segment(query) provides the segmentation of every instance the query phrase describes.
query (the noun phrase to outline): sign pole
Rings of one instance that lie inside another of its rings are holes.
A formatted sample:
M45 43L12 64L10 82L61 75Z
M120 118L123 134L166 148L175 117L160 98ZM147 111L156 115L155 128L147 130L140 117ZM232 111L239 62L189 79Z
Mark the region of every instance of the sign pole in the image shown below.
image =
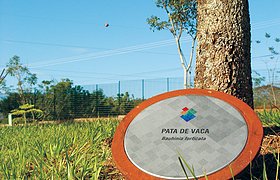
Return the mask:
M9 114L8 117L8 122L9 126L12 126L12 114Z

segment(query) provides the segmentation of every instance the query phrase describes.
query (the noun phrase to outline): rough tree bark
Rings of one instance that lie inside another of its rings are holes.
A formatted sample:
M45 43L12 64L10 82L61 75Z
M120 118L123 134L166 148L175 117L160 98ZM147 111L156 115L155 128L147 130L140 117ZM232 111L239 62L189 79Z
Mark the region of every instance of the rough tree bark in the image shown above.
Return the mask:
M196 57L196 64L195 87L205 89L212 89L224 92L233 95L247 103L247 104L253 108L253 97L251 71L251 58L250 45L251 41L249 9L248 4L248 0L198 0L197 21L197 41L198 43Z

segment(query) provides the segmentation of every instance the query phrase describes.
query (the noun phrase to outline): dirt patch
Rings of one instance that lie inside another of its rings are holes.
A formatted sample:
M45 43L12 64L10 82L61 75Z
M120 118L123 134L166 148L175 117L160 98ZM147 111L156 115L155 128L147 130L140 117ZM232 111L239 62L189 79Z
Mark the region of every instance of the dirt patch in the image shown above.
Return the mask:
M118 169L117 169L112 157L111 155L110 159L109 157L105 163L104 163L100 173L100 175L98 179L103 180L109 180L107 179L114 180L125 180L125 178ZM111 148L113 138L109 138L105 139L102 146L105 147Z
M259 153L252 162L252 163L245 168L241 173L237 175L235 179L237 180L242 179L240 180L247 179L262 179L264 178L264 174L266 174L268 180L269 179L276 179L276 173L278 168L279 170L279 166L277 163L279 157L280 147L280 133L278 132L275 134L266 134L263 139L261 148ZM271 131L265 131L266 133Z
M262 146L260 152L261 155L271 154L276 153L280 153L280 135L268 135L263 138Z

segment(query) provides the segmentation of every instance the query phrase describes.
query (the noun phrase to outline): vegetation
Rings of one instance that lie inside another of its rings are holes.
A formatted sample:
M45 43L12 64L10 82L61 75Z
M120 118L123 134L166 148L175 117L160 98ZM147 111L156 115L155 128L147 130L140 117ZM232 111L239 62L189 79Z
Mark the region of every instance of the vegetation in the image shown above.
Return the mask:
M191 71L191 67L193 60L195 46L196 36L196 26L197 6L197 2L194 0L186 0L182 1L172 0L156 0L156 6L164 10L168 17L166 21L156 16L152 16L146 20L149 25L150 25L150 29L154 31L155 30L169 30L175 40L182 67L184 71L184 88L191 88L190 79ZM182 43L181 41L184 34L185 33L190 36L192 40L191 53L190 58L188 63L186 59L182 49Z
M122 114L126 114L133 108L140 103L143 99L135 98L128 93L121 94L114 97L107 97L101 89L91 92L85 90L80 86L74 86L70 80L62 80L62 81L43 89L37 89L35 93L26 93L25 96L35 109L39 109L43 111L43 114L35 117L30 113L26 114L27 121L42 120L64 120L78 118L105 117L116 116ZM272 97L271 86L267 85L268 86L261 86L254 88L254 102L256 109L264 109L279 108L279 104L275 105ZM19 94L15 92L7 94L9 95L0 101L0 113L3 113L4 117L9 116L7 115L21 106ZM275 95L279 102L280 89L275 86L274 89Z
M4 80L8 74L9 73L5 72L5 69L3 69L0 75L0 84L2 84Z
M254 88L254 100L255 108L258 109L267 109L276 108L276 109L280 107L280 101L279 103L280 97L280 88L276 86L266 85L262 86L261 86ZM274 100L279 100L277 101Z
M127 93L121 94L117 94L117 97L106 97L101 89L91 92L85 90L80 86L74 86L72 81L68 79L63 79L57 83L45 80L38 84L36 74L32 74L28 68L20 62L20 56L13 56L6 66L6 73L4 76L4 70L1 74L1 79L0 90L2 91L6 90L7 97L0 100L0 111L6 118L9 113L15 115L22 116L23 120L26 122L32 119L33 121L38 119L51 120L62 120L83 117L95 117L114 116L127 113L141 101L141 99L135 99ZM16 91L11 90L6 87L3 80L8 74L16 79L17 83L17 87ZM24 106L33 106L30 108ZM40 116L36 116L35 114L40 114Z
M0 112L6 118L10 112L14 115L21 115L24 121L26 122L30 120L63 120L84 117L82 118L91 117L103 117L114 116L122 114L126 114L133 108L143 100L139 99L132 98L128 93L119 94L115 97L106 97L101 88L91 92L84 90L80 85L74 86L72 81L68 79L63 79L59 82L45 80L38 84L36 74L32 74L29 69L20 62L20 57L14 55L7 64L6 74L4 76L4 70L1 74L0 92L5 90L7 95L4 99L0 99ZM17 87L16 91L10 89L5 86L4 79L8 74L16 79L17 83ZM27 104L33 108L22 109ZM40 114L40 116L36 116L35 114Z
M36 74L32 74L27 67L22 64L21 64L19 56L13 56L10 60L6 66L7 66L7 74L9 74L11 76L16 78L17 82L17 88L20 99L21 104L25 104L28 103L28 100L26 96L24 96L28 93L32 93L33 87L37 82L37 78Z
M91 92L85 90L80 86L74 86L72 81L68 79L65 79L55 84L53 81L44 81L40 84L38 89L35 89L33 93L27 92L22 94L28 102L33 105L35 109L39 109L43 111L42 116L36 116L36 120L62 120L78 118L102 117L115 116L122 114L126 114L133 108L141 102L142 102L142 99L136 99L132 97L127 93L119 94L115 97L107 97L101 89ZM0 101L0 113L3 113L4 117L7 117L9 113L13 111L14 115L16 113L12 110L19 109L19 106L23 105L20 100L21 99L19 93L15 92L7 94L9 95ZM26 116L27 120L34 120L32 113Z
M250 28L248 6L248 0L237 1L237 0L223 2L206 0L207 1L198 1L188 0L184 1L168 0L157 0L156 5L167 13L167 20L162 20L156 16L146 19L152 30L169 30L176 42L181 63L184 70L185 87L190 86L190 72L196 40L198 40L196 74L196 87L216 89L237 96L253 107L251 71L250 66ZM0 127L0 179L98 179L111 156L110 145L118 121L112 120L99 120L89 123L70 123L6 127ZM115 97L107 97L100 88L91 92L78 85L74 85L70 79L64 79L58 82L45 80L38 84L36 74L31 73L29 69L21 63L19 56L13 56L0 74L0 92L6 91L7 96L0 100L0 113L6 117L10 112L26 123L30 120L64 120L78 118L114 116L121 114L126 114L143 100L135 99L129 93L119 94ZM277 74L276 67L267 68L270 84L266 86L261 85L265 78L261 77L254 79L256 84L254 90L256 107L264 107L264 110L257 113L265 126L280 126L279 96L280 90L274 82ZM185 58L181 44L182 33L187 33L193 39L189 63ZM9 75L15 78L17 83L16 91L7 88L4 79ZM180 155L179 160L185 173L185 168L192 169ZM279 159L279 151L278 156L273 153L273 158L277 160L276 170L276 179L278 179ZM272 58L279 54L271 45L268 49ZM263 159L263 179L267 179L266 163ZM265 38L270 39L270 35L266 33ZM274 42L279 43L279 37ZM200 16L197 18L197 10ZM262 43L258 39L257 43ZM272 108L267 110L266 107Z
M27 116L29 113L32 117L33 123L35 120L35 119L39 118L43 115L43 111L39 109L34 108L34 105L26 104L19 106L19 109L15 109L11 111L12 113L10 114L17 116L21 116L17 118L14 118L14 121L17 121L17 119L22 120L24 120L24 123L27 124Z
M279 50L279 45L280 39L276 37L274 40L271 35L267 33L263 36L265 37L264 41L265 43L269 43L270 45L267 49L268 55L266 55L266 60L265 58L264 62L266 65L266 69L268 76L267 75L268 80L268 84L265 87L267 94L266 94L269 99L269 104L272 106L278 106L279 104L279 100L280 96L279 89L278 85L276 81L278 76L280 73L277 68L277 64L279 60L277 56L279 55ZM261 88L260 85L265 79L265 78L261 76L256 72L255 72L258 76L255 78L256 82L255 86ZM262 43L262 41L257 39L256 43L258 44ZM274 60L274 63L270 61ZM278 47L278 48L276 48L274 47Z
M264 126L265 126L274 127L272 126L280 127L280 109L272 109L266 110L268 109L263 109L263 111L258 112L258 115L262 122Z
M0 179L107 179L113 175L105 172L108 165L112 161L111 156L110 144L117 125L119 122L113 119L107 120L103 120L87 123L75 123L50 124L34 126L24 126L0 127L0 159L1 163L0 168ZM249 176L258 176L267 175L268 177L275 176L278 172L276 171L270 172L270 169L279 169L279 156L275 154L271 156L267 156L265 161L261 156L251 167ZM259 114L264 122L272 116L278 116L277 122L279 126L279 121L280 111L278 115L274 114L267 115L267 113ZM179 157L181 164L187 168L192 168L185 165L188 163L184 161L184 157ZM273 167L269 165L269 161L278 162L278 164L273 164ZM258 165L263 163L264 169L259 169ZM244 173L238 176L243 180ZM269 171L264 166L270 167ZM112 170L115 174L115 169Z
M112 138L116 127L119 121L114 120L99 120L99 121L88 123L67 123L51 125L29 126L24 126L4 127L0 128L0 135L1 139L0 144L0 179L98 179L101 171L107 160L111 157L110 144Z

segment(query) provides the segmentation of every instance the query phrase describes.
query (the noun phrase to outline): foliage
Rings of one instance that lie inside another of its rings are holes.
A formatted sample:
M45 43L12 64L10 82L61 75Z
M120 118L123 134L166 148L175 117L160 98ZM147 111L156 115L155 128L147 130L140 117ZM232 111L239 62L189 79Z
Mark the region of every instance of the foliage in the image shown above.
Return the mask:
M179 152L178 153L178 159L180 163L180 165L182 169L183 170L187 180L189 180L189 175L187 174L186 167L187 169L190 173L193 178L193 179L198 180L198 179L195 174L194 167L189 165Z
M0 128L0 135L1 139L0 144L0 179L65 179L69 178L76 179L99 179L103 170L111 156L110 143L117 125L118 125L118 121L112 119L110 120L100 120L89 123L68 123L47 125L29 126L22 126L4 127ZM252 177L256 173L266 174L267 172L266 168L263 172L255 172L253 168ZM184 157L180 157L181 163L187 167L187 161L184 163ZM279 167L279 155L274 155L277 160L277 170ZM262 161L264 164L268 160Z
M26 104L22 105L18 107L20 108L12 110L11 113L11 114L16 116L20 116L20 119L23 119L26 125L27 122L27 120L29 113L32 117L32 119L34 122L36 118L37 119L43 116L43 111L39 109L34 108L34 105Z
M261 74L256 71L253 71L254 76L252 77L253 83L253 85L256 89L256 87L260 87L265 80L265 77L261 76Z
M265 40L267 44L269 40L269 42L270 46L267 49L269 56L268 54L269 59L265 59L264 62L266 64L266 68L268 76L268 82L270 86L271 92L272 93L270 97L270 103L274 105L272 106L277 106L279 102L279 96L277 99L277 93L274 91L278 90L274 88L277 86L276 81L280 72L277 68L279 58L277 57L279 54L279 50L275 50L275 46L279 46L280 39L278 38L276 38L273 40L271 35L268 33L265 34ZM258 44L263 43L259 40L257 40L256 43ZM263 79L258 78L254 80L259 80L264 81L264 79ZM274 60L274 64L270 62L272 61L270 60Z
M13 77L15 77L17 80L18 92L20 96L21 100L22 105L23 104L27 103L27 100L25 96L25 93L31 92L32 88L37 82L37 78L36 74L32 74L27 67L23 65L20 61L20 57L18 56L13 56L7 64L6 66L7 68L7 73Z
M70 93L73 82L68 79L63 79L62 81L51 87L51 91L53 91L54 107L54 114L59 120L61 116L62 117L66 119L70 119L70 113L67 112L69 112L68 109L70 109Z
M9 93L7 97L1 100L0 101L0 113L3 113L5 117L7 117L11 110L18 108L20 105L19 98L19 94L17 93Z
M38 89L32 93L26 93L24 97L28 97L28 101L36 107L44 112L44 116L40 119L49 120L62 120L78 118L104 117L122 115L126 114L143 100L139 98L134 98L129 92L118 94L114 97L107 97L101 89L98 89L92 92L85 90L80 86L74 86L71 80L63 80L60 82L56 83L52 81L42 83ZM260 86L254 88L254 102L256 108L263 108L263 106L270 107L274 105L271 102L272 94L270 86ZM6 117L11 110L18 108L21 104L19 101L19 93L9 93L4 99L0 100L0 112ZM279 99L280 91L278 87L274 87L276 98Z
M273 179L278 180L279 178L279 169L280 165L279 160L280 156L279 153L272 153L274 154L260 155L255 157L255 159L250 162L250 165L245 168L245 169L235 176L234 175L234 169L231 168L231 165L229 165L229 169L231 173L232 177L231 179L243 179L260 180L258 179L268 180ZM191 179L198 179L200 178L195 175L193 167L189 165L185 159L180 154L178 158L183 171L184 171L187 180L189 180L189 175L188 175L185 167L187 167L193 178ZM201 180L202 179L208 180L208 177L205 171L203 179L201 176Z
M260 109L273 108L278 107L279 109L280 103L279 105L280 95L280 88L276 86L271 87L270 85L267 85L263 86L256 87L253 89L254 93L254 100L255 108ZM278 103L279 104L274 104L274 98L276 98ZM273 87L273 92L272 90Z
M167 20L163 20L159 17L154 15L147 19L147 23L150 25L150 29L154 31L157 30L169 30L173 36L176 42L178 52L180 59L184 72L184 88L190 87L190 81L191 65L193 60L194 48L196 37L196 27L197 5L197 1L193 0L156 0L156 6L164 10L168 17ZM185 57L185 56L181 47L181 38L184 32L191 36L192 40L191 54L188 64Z
M1 85L4 81L4 80L6 77L8 73L4 70L6 69L4 68L1 73L0 76L0 83Z
M107 142L112 138L118 121L110 120L101 120L90 123L67 123L50 125L28 126L24 126L4 127L0 128L0 135L1 139L0 144L0 179L98 179L103 166L111 155L110 146Z
M270 110L265 109L262 111L258 112L258 115L261 120L263 124L263 125L268 126L273 126L280 127L280 109L268 109Z
M171 32L174 37L179 37L181 36L183 32L187 32L188 34L194 38L196 34L196 8L197 4L196 1L190 0L157 0L156 2L156 6L165 10L168 16L168 20L164 20L162 21L159 17L155 16L152 16L146 20L150 26L150 29L154 31L155 30L162 30L167 29Z
M142 101L142 99L136 99L128 93L121 94L117 94L116 97L106 97L102 90L98 89L92 92L85 90L80 86L74 86L72 81L68 79L65 79L57 83L53 81L43 81L33 93L24 93L24 95L30 104L32 104L43 111L45 115L40 119L49 120L64 120L78 118L103 117L115 116L123 114L127 114L128 112ZM10 93L7 97L0 101L0 112L4 113L5 118L11 110L18 108L21 103L18 99L19 99L19 93Z

